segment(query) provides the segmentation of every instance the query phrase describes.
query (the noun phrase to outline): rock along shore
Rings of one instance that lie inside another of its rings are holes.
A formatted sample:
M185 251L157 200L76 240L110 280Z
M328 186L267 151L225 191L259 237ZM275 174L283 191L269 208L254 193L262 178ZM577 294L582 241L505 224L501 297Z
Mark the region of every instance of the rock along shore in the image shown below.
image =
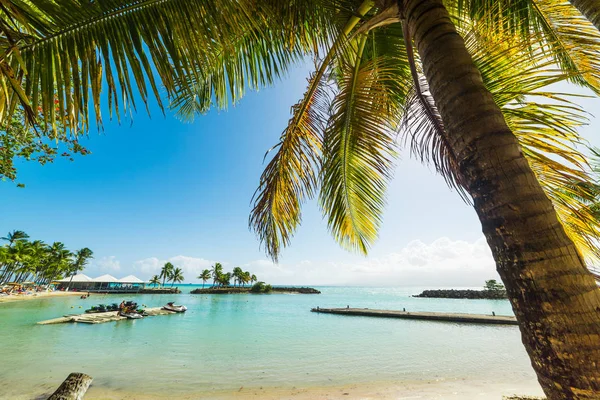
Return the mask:
M189 293L194 294L233 294L252 293L250 287L224 287L220 288L201 288L193 290ZM305 287L272 287L271 293L288 293L311 294L320 294L320 291L313 288Z
M142 289L137 293L142 294L178 294L182 291L177 288L148 288L146 289Z
M447 290L426 290L421 293L412 297L433 298L465 299L492 299L496 300L501 299L507 299L507 295L505 290L492 291L488 290L462 290L451 289Z

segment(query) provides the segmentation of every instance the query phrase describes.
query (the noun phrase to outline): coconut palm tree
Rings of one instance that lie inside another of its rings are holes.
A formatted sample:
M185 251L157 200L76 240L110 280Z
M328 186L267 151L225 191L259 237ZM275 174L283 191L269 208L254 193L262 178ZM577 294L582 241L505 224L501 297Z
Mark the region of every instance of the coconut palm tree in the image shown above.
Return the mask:
M257 278L256 275L252 274L250 277L250 284L254 284L252 283L257 282Z
M153 285L158 286L161 284L160 277L158 275L154 275L150 280L149 283Z
M211 278L211 271L207 269L204 269L201 273L197 278L197 279L201 279L203 283L202 286L204 289L205 282Z
M45 120L62 120L65 126L87 128L88 100L100 111L100 88L106 85L112 108L117 106L119 87L127 105L134 100L131 81L135 81L145 102L149 91L158 92L152 76L155 69L168 95L177 94L174 104L184 114L208 109L214 100L223 106L229 89L235 101L247 87L270 82L294 59L313 50L323 53L304 97L293 109L293 116L261 180L251 221L268 251L275 259L301 221L300 204L317 193L332 233L345 247L366 252L377 236L385 200L385 188L396 151L394 137L406 110L416 110L416 117L406 119L413 151L430 162L472 203L480 219L522 331L524 343L548 398L597 398L598 368L586 361L600 345L587 339L600 331L600 295L572 238L576 236L553 207L569 208L564 198L548 192L549 185L559 186L553 154L562 153L578 161L577 154L544 145L561 138L559 126L574 126L563 113L559 124L549 112L521 99L533 89L524 86L511 101L521 107L516 111L499 107L498 96L516 95L511 89L499 94L490 89L498 81L485 79L485 65L511 64L511 58L497 53L478 61L469 50L469 39L489 44L488 53L507 41L520 44L521 36L481 34L479 20L456 17L452 3L439 0L321 1L299 0L291 4L273 1L139 1L126 7L98 2L86 5L62 0L13 1L1 11L12 16L5 19L6 51L1 70L6 87L1 104L7 119L16 100L28 111L42 107ZM565 32L563 19L558 30L550 26L543 38L552 50L562 46L560 80L569 79L595 88L593 68L583 71L572 55L588 59L588 65L598 65L598 40L585 26ZM550 167L536 170L529 161L536 158ZM579 37L578 45L565 45L562 39ZM34 61L53 59L53 69ZM182 22L199 28L192 35ZM519 71L507 82L508 89L520 75ZM142 50L147 45L154 69ZM532 51L546 50L546 46L530 45ZM334 82L334 93L329 93L328 78ZM86 29L97 34L80 35ZM118 73L113 75L110 59ZM116 47L125 51L110 53Z
M167 263L166 262L161 270L159 277L162 278L162 286L164 286L166 280L171 280L172 275L175 267L174 267L172 263L168 262Z
M219 279L223 272L223 268L221 264L219 263L215 263L211 268L210 272L211 272L213 280L213 286L218 283L219 283Z
M68 285L67 284L67 289L70 288L71 283L74 276L85 268L85 266L89 261L89 260L93 258L93 251L86 247L79 250L75 252L73 261L71 264L69 272L71 278Z
M0 238L1 240L8 241L9 243L9 247L13 247L11 246L17 241L21 240L25 240L29 238L29 234L28 236L24 231L17 230L8 233L8 235L4 237Z
M245 285L249 283L250 283L251 277L251 276L250 272L246 271L242 272L240 280L241 282L241 284Z
M234 280L234 287L236 284L240 284L243 271L240 267L235 267L232 272L232 276Z
M184 279L183 272L181 268L175 268L172 273L170 277L171 283L172 281L171 287L173 287L173 284L176 283L180 283L184 281Z

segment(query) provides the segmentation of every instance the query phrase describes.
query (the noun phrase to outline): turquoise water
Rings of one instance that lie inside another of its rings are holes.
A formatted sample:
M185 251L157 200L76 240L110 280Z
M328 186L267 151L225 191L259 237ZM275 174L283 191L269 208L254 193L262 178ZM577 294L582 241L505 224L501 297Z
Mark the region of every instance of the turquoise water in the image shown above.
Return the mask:
M516 326L487 326L359 317L349 317L310 313L311 307L360 307L425 311L442 311L513 315L508 301L493 300L456 300L411 298L423 288L357 288L321 287L322 295L190 295L191 286L183 286L184 293L177 295L139 295L125 297L150 307L162 305L172 300L188 306L188 313L92 325L83 324L35 325L36 322L83 310L94 304L120 302L124 295L93 295L86 301L74 296L0 304L0 398L31 398L53 390L70 372L79 371L94 376L94 386L119 391L161 394L183 394L214 390L234 390L241 387L306 387L378 381L414 381L432 379L460 379L501 382L531 382L535 379Z

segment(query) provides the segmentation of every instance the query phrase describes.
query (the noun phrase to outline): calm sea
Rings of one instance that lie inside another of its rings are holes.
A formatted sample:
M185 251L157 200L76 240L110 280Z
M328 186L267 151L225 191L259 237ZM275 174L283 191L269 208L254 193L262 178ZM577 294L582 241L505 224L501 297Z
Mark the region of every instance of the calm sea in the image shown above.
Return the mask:
M412 298L421 288L320 287L322 295L193 295L188 292L197 286L183 285L181 295L93 295L85 301L76 297L55 298L0 304L0 399L32 398L53 391L71 371L85 372L94 377L94 386L117 391L171 395L182 395L214 390L235 390L241 387L306 387L380 381L452 380L457 379L514 383L535 382L534 374L522 345L518 328L510 326L492 326L340 316L311 313L311 307L360 307L422 311L439 311L513 315L508 301L488 300L449 300ZM70 324L39 326L36 322L84 310L93 304L118 302L128 298L146 306L159 306L171 301L187 305L188 313L94 325Z

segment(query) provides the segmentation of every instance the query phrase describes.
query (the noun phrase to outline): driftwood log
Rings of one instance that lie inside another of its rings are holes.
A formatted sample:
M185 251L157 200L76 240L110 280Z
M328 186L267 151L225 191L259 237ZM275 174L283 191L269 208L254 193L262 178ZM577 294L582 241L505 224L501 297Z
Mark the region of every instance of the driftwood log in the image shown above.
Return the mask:
M55 392L47 400L82 400L93 379L91 376L81 373L71 373Z

